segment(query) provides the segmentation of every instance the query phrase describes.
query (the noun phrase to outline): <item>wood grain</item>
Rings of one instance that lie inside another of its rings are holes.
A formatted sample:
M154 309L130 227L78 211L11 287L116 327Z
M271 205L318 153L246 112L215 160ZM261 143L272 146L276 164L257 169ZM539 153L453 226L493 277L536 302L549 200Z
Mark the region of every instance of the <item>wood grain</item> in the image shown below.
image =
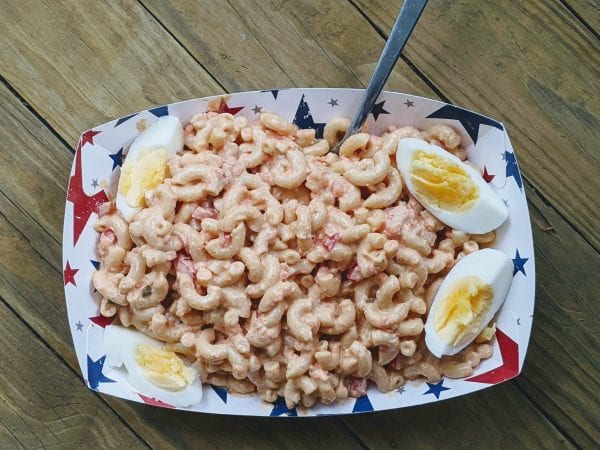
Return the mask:
M75 368L75 364L63 303L63 297L59 274L61 269L41 258L39 248L48 242L50 247L44 252L50 255L49 261L59 261L58 249L53 243L60 238L61 228L59 221L48 222L47 228L22 228L17 225L29 221L24 211L35 210L32 206L37 189L28 178L23 178L32 188L21 195L19 209L12 202L0 202L0 210L7 220L0 228L0 253L5 254L20 254L20 258L1 261L0 293L22 317L30 323ZM310 448L313 443L302 438L310 433L319 433L320 442L333 446L340 445L351 448L358 444L345 433L345 427L356 431L360 424L353 418L343 419L344 427L337 418L324 418L307 422L289 421L275 423L266 419L233 418L225 416L204 416L199 426L195 414L154 409L107 397L106 401L152 446L168 441L173 444L198 445L231 448L244 445L259 446ZM532 430L529 434L507 439L515 445L534 444L548 440L558 444L563 439L535 408L528 403L514 386L508 385L506 393L493 396L493 404L479 401L479 394L459 401L461 406L458 414L450 402L445 403L441 415L451 417L452 427L470 420L474 409L502 421L502 411L511 409L517 400L523 403L514 414L523 422L529 423ZM20 152L27 151L43 154L50 158L67 150L44 129L34 125L36 120L4 90L2 102L6 109L2 115L6 128L1 131L10 138L10 147L15 149L13 161L20 161ZM407 411L406 416L410 424L401 429L406 436L405 441L415 446L429 445L431 434L443 434L449 422L432 424L421 420L419 415ZM59 173L43 172L44 156L38 161L30 161L29 166L32 173L38 174L39 184L51 186L60 182ZM399 424L392 428L379 428L377 440L369 432L361 431L358 437L369 446L376 446L380 439L394 440ZM0 180L1 199L15 196L14 188ZM482 427L471 436L474 442L485 443L489 433ZM29 133L20 133L21 129L34 130L47 136L33 140ZM389 421L395 421L398 412L380 414ZM51 190L61 202L64 197L63 189ZM218 432L224 426L230 430L229 435ZM370 423L368 416L361 416L364 424ZM35 145L35 141L44 143L45 149ZM19 118L15 121L11 121L11 114ZM256 429L261 429L260 434L252 433ZM67 164L62 171L67 172Z
M600 305L599 301L600 279L597 275L600 264L600 255L566 224L554 210L550 208L535 195L529 195L531 216L536 246L536 275L537 287L533 334L526 361L524 373L516 382L583 448L593 448L600 440Z
M136 2L122 0L107 2L88 0L79 1L27 0L1 0L0 5L3 14L0 23L0 42L2 46L0 69L4 77L51 126L70 142L74 142L81 132L96 125L139 110L180 100L222 93L222 89L200 65L167 35L164 29Z
M600 33L600 3L596 0L565 0L564 3L569 7L597 33Z
M406 439L416 439L420 448L433 449L439 448L448 449L489 448L507 449L512 448L574 448L557 430L549 430L548 434L542 433L540 427L543 419L536 419L533 425L529 419L536 416L535 408L515 392L511 382L477 394L408 410L401 410L394 413L375 413L370 420L364 420L359 416L347 417L347 424L372 448L404 448ZM442 430L439 434L434 428Z
M223 2L216 8L211 0L178 0L167 2L156 0L141 1L213 75L229 92L276 87L361 87L367 84L384 44L382 40L363 17L343 0L302 0L291 2L276 0L250 0ZM433 92L405 63L399 62L387 85L392 90L429 95ZM360 35L360 45L356 45L356 37Z
M136 437L102 401L93 395L81 382L6 306L0 298L0 334L3 344L0 348L0 413L0 445L3 449L14 448L44 448L51 447L70 448L86 446L93 448L146 448L142 440ZM0 218L1 225L4 219Z
M600 220L600 210L597 206L597 194L600 190L600 154L597 150L600 139L600 42L580 25L558 0L546 0L538 2L486 2L431 0L405 51L409 59L453 102L503 121L507 125L524 174L596 249L600 249L600 236L597 232L597 224ZM355 4L384 32L389 29L401 5L401 0L357 0Z

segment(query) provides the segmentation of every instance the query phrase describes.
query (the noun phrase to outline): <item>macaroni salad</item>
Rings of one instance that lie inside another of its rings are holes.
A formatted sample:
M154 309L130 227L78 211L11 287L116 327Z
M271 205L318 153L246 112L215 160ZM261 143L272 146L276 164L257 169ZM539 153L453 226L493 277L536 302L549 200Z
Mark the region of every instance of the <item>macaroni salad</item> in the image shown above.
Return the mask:
M408 380L440 381L441 377L468 377L481 360L491 356L494 330L488 327L476 341L456 355L436 358L426 348L423 334L425 315L445 275L462 256L493 244L496 234L471 235L449 228L429 213L406 189L394 158L400 138L414 137L433 142L465 161L466 154L454 129L440 124L423 130L403 126L378 136L362 132L350 137L341 146L339 155L329 152L350 124L347 119L335 119L326 124L323 139L316 139L314 130L300 129L275 114L263 113L255 124L227 113L208 112L195 115L185 129L185 150L169 158L165 180L145 195L145 207L127 222L111 202L102 206L95 228L100 234L97 253L102 265L93 275L93 284L100 295L100 313L166 343L167 347L191 361L203 382L224 387L231 393L248 394L255 392L270 403L283 396L289 408L365 395L369 379L382 392L394 391Z

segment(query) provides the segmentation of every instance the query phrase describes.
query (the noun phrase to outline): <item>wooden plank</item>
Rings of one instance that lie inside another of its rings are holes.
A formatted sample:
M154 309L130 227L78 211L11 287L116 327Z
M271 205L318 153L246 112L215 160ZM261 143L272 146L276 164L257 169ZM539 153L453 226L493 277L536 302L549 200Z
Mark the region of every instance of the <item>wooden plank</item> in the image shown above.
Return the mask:
M596 249L600 249L600 236L597 232L597 224L600 220L600 211L597 207L597 194L600 190L600 155L597 150L600 139L600 46L597 39L581 26L558 0L546 0L538 2L451 2L431 0L404 53L419 69L455 103L476 110L505 122L511 135L524 174L585 237ZM402 0L356 0L359 8L379 27L387 33L400 7Z
M600 290L600 279L597 275L600 264L600 255L566 224L557 213L534 195L530 195L530 208L536 246L537 291L533 334L523 376L517 379L517 384L532 396L537 404L550 416L583 448L593 448L600 440L600 305L598 301Z
M203 68L162 29L160 25L138 3L121 1L100 4L92 1L49 2L2 0L6 18L2 22L2 55L0 69L7 80L41 115L56 130L69 141L74 141L81 131L108 120L141 109L174 101L222 93L222 89ZM209 9L208 4L191 10L195 17L189 25L197 28L197 16L210 11L206 18L234 19L238 13L246 16L257 7L261 21L246 30L246 41L253 41L252 29L262 40L268 37L257 30L265 29L268 22L263 15L271 11L275 25L267 29L274 34L268 42L254 43L257 51L242 52L246 59L231 63L230 51L239 47L239 33L224 32L222 27L211 28L217 32L204 45L211 45L206 52L194 55L220 55L202 62L208 66L219 61L220 74L231 74L226 88L230 91L291 85L288 73L307 74L301 81L304 86L335 85L358 87L368 80L383 44L381 40L361 17L338 0L334 7L347 12L340 17L331 13L327 23L317 16L310 18L308 11L314 11L318 3L307 0L306 11L285 6L279 13L274 3L271 8L261 2L239 5L246 9L238 11L228 10L230 16L216 16L227 6ZM427 86L402 63L388 82L391 89L429 94ZM343 28L348 24L364 34L364 50L358 55L349 48L354 33ZM337 30L338 39L321 41L322 26ZM264 64L254 77L245 69L259 67L254 61L255 56ZM241 80L239 84L230 82L233 78Z
M58 248L54 243L60 238L61 225L50 220L46 227L23 227L19 224L40 220L35 214L35 193L40 188L25 178L29 187L19 200L19 207L8 199L16 198L15 186L0 179L0 209L4 218L0 220L0 254L19 254L20 258L1 260L0 293L23 318L27 321L75 368L75 362L65 316L59 273L61 268L49 261L59 261ZM106 401L152 446L167 442L173 445L213 445L226 448L246 445L280 447L287 445L299 448L310 448L313 443L303 438L311 433L318 433L324 445L333 446L356 447L357 443L349 439L342 428L339 419L329 418L308 422L274 422L265 420L203 415L201 421L187 413L154 409L106 397ZM15 149L14 161L20 161L20 152L29 151L40 155L38 161L32 160L30 170L38 175L40 185L52 185L60 183L60 171L46 173L43 169L46 160L65 151L61 144L34 120L22 106L3 91L5 95L0 98L5 109L1 110L5 129L0 128L8 140L9 148ZM451 414L452 403L444 403L440 415L453 417L456 425L471 420L472 416L490 413L489 409L501 411L509 410L515 401L523 402L513 416L530 424L531 432L526 436L520 436L511 442L516 444L544 442L544 438L557 443L562 439L555 430L522 396L514 386L510 385L487 402L479 403L479 394L464 400L469 406ZM373 447L382 439L392 440L397 434L397 425L392 428L377 427L377 440L365 428L370 421L366 415L361 419L344 419L345 428L362 428L358 438ZM448 424L437 420L434 424L428 423L429 432L412 433L408 425L403 431L406 435L405 441L415 446L429 445L431 435L442 435ZM413 423L419 423L419 412L422 407L401 413ZM483 428L472 435L473 442L486 443L488 432ZM30 133L20 133L23 128L45 136L32 139ZM398 412L383 413L391 421L397 421ZM64 199L64 191L53 189L57 198ZM34 218L28 218L24 211L33 211ZM49 248L42 252L39 248L47 242ZM48 261L40 257L41 253L49 254ZM224 427L231 432L226 434L220 432ZM12 121L11 113L21 117ZM260 434L251 431L259 428ZM478 414L472 414L479 407Z
M98 2L93 0L56 2L52 0L1 0L2 17L0 32L1 47L0 70L4 78L69 142L74 142L81 132L103 122L146 108L185 99L223 93L222 89L201 66L166 34L164 29L136 2L124 1Z
M211 73L229 92L274 87L361 87L367 84L384 44L382 40L364 18L342 0L302 0L293 2L250 0L221 3L217 9L211 0L178 0L167 2L156 0L141 1ZM387 83L387 89L432 96L433 91L401 60ZM360 35L360 45L356 44Z
M600 3L596 0L563 0L565 4L577 14L581 20L585 21L587 25L591 27L596 33L600 33Z
M70 370L59 360L0 300L0 338L3 344L0 348L0 415L0 442L2 448L36 448L57 447L66 448L88 446L92 448L146 448L145 444L98 398L91 394Z
M404 448L406 439L414 439L419 443L417 448L432 449L439 448L450 449L483 448L574 448L562 435L548 424L535 408L516 394L511 382L474 395L450 400L436 404L388 413L378 413L370 420L364 420L359 416L353 416L346 419L349 426L372 448Z
M0 256L0 295L73 369L78 370L69 329L75 324L68 324L61 279L62 270L60 245L65 194L70 164L68 151L3 85L0 89L0 134L3 140L2 147L12 151L0 153L0 164L6 175L0 178ZM140 435L153 447L167 446L198 448L277 448L287 445L310 449L313 443L304 438L310 431L322 435L320 442L327 446L340 445L349 448L358 448L358 444L335 418L328 419L309 426L303 422L274 423L229 416L204 415L200 416L184 412L153 408L105 396L106 402ZM43 189L47 191L44 203L40 203L40 193ZM91 402L95 395L88 390L86 398ZM261 430L261 434L253 432L258 425ZM82 380L76 380L77 386L83 386Z

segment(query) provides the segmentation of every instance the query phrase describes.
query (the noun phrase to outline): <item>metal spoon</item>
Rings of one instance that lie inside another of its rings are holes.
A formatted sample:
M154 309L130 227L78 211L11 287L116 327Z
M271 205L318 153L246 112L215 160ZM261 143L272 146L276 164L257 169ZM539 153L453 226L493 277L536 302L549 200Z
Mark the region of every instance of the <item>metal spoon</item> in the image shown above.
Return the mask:
M405 1L389 35L376 67L365 91L360 105L346 133L339 143L331 150L335 153L338 153L340 145L350 136L358 132L367 118L384 86L417 22L426 5L428 0L405 0Z

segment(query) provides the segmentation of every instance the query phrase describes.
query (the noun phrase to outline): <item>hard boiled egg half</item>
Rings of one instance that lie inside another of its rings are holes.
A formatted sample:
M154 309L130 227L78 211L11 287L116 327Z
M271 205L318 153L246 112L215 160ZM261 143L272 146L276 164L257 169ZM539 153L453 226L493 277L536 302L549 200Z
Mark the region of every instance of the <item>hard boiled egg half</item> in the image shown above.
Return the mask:
M138 331L115 325L110 325L105 328L103 345L106 356L106 364L112 367L119 367L124 366L127 371L130 384L142 394L164 402L177 407L187 407L199 403L202 398L202 386L195 369L188 366L181 357L172 351L165 348L163 343L148 337Z
M182 150L184 141L184 132L180 120L174 116L162 116L143 131L135 138L130 147L121 170L116 201L116 205L126 220L130 220L145 206L145 193L159 185L164 180L169 156L173 155Z
M484 249L472 253L459 260L443 281L432 303L425 326L425 342L430 352L437 357L444 355L454 355L463 349L477 337L491 320L505 300L511 287L513 272L513 265L510 259L502 252L492 249Z
M440 147L415 138L406 138L399 141L396 157L398 167L409 191L428 211L445 224L467 233L480 234L493 230L500 226L508 217L507 208L478 172L455 156Z

